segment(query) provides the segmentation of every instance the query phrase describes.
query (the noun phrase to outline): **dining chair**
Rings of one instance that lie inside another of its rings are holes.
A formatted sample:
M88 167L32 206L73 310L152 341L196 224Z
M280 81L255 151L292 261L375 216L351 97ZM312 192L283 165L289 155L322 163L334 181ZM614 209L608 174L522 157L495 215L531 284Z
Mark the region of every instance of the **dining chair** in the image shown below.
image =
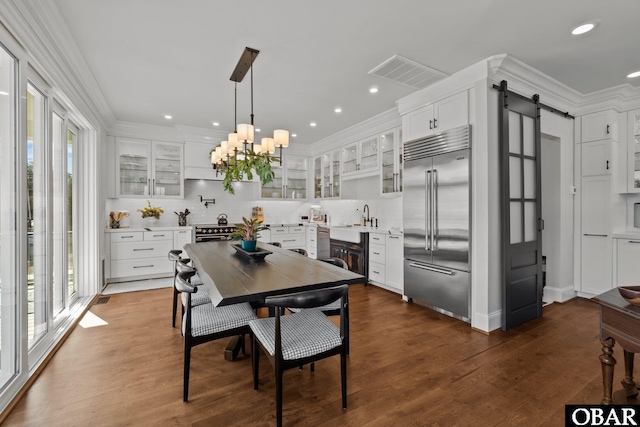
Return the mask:
M244 337L247 333L252 334L248 324L257 318L249 303L242 303L219 307L215 307L212 303L195 306L191 304L192 295L197 294L203 288L194 285L190 282L196 272L192 269L178 273L176 282L176 286L181 293L186 296L185 313L183 317L182 330L184 338L184 370L183 401L187 402L188 396L191 349L196 346L204 343L222 338L242 335L242 354L246 355L244 343Z
M188 258L178 258L174 263L174 292L172 314L172 327L175 327L177 307L177 298L180 293L175 285L178 273L184 271L193 270L193 268L190 264L191 260ZM192 305L195 306L212 302L205 287L202 287L199 293L192 297ZM196 286L203 284L197 274L196 274L191 280L192 284ZM182 316L184 316L186 301L186 296L182 294L181 298ZM170 258L171 256L171 250L170 252Z
M283 371L336 355L340 355L342 399L343 410L347 408L347 379L345 329L345 322L348 312L348 284L336 287L265 298L264 305L275 308L275 317L252 320L249 324L252 334L252 360L254 389L258 391L259 356L261 347L274 368L276 380L276 413L278 426L282 426L282 403ZM302 310L287 316L281 315L280 308L289 307L305 309L323 306L337 300L341 301L340 327L335 326L320 310Z
M175 328L175 324L177 308L177 304L178 292L175 286L176 277L178 273L177 269L176 264L180 257L182 250L179 249L169 250L168 256L169 260L173 262L174 277L173 296L172 321L172 327Z
M341 301L337 300L333 302L323 306L316 308L323 312L327 316L335 316L340 315ZM339 258L323 258L325 259L320 259L320 261L334 265L343 269L348 270L348 266L346 262ZM345 338L347 355L349 355L349 323L348 312L345 321ZM287 307L288 310L293 313L298 312L302 309L294 307ZM312 362L310 370L314 372L314 365Z
M299 248L291 248L290 251L295 252L296 252L302 255L307 256L307 251L305 249Z

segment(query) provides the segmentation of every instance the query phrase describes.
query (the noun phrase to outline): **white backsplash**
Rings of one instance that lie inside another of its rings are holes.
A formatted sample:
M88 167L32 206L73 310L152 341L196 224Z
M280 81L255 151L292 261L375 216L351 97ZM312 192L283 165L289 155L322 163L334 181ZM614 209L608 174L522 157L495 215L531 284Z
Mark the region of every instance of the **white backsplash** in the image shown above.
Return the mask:
M109 226L109 211L127 210L130 214L130 227L135 228L144 227L141 215L136 210L146 206L147 200L151 200L152 206L161 208L165 211L155 225L160 226L178 226L178 216L173 213L189 209L190 213L187 218L188 225L217 223L217 216L222 213L227 214L230 223L240 221L242 216L250 217L253 206L262 206L266 223L298 223L301 215L308 215L311 204L319 204L329 218L329 225L359 224L364 205L368 204L371 217L378 218L378 226L382 228L402 227L402 197L387 198L346 199L313 201L273 200L259 199L259 185L255 183L245 183L235 184L236 194L232 195L224 192L221 181L185 180L185 199L173 199L133 198L107 199L105 204L104 225ZM207 208L200 200L200 195L205 199L215 199L215 204L209 204Z

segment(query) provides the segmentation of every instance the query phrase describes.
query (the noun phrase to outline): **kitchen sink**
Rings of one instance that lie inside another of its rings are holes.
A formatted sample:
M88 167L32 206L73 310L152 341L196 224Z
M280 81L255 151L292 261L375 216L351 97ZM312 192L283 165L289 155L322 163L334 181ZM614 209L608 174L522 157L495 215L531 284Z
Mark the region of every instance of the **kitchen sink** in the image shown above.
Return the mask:
M342 226L340 227L330 227L330 239L340 240L352 243L361 244L361 232L363 231L363 227Z

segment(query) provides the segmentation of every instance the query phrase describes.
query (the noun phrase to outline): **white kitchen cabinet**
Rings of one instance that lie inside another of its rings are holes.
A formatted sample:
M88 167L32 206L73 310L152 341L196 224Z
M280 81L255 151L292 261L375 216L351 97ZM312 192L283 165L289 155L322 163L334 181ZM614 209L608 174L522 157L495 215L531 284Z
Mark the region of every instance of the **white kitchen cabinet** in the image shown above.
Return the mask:
M341 149L341 155L342 175L343 179L358 178L366 176L372 176L379 173L379 136L375 135L368 138L346 146Z
M340 198L340 188L341 162L340 160L341 150L335 150L314 158L314 198Z
M596 175L582 177L581 212L581 291L595 295L603 292L613 287L612 276L612 252L613 248L611 232L612 228L611 221L612 199L611 175Z
M117 138L118 154L117 170L118 184L118 196L123 197L135 197L184 198L183 157L183 144L123 138Z
M272 169L274 173L274 178L272 182L262 186L261 193L262 198L271 199L307 199L308 169L308 158L299 156L291 156L283 155L282 166L276 163L272 163Z
M627 173L627 192L632 193L640 192L640 109L628 112L627 127Z
M194 242L193 233L193 229L190 227L184 229L178 230L174 230L173 234L174 234L174 249L179 249L183 250L182 256L186 258L186 254L183 249L185 245Z
M217 172L213 167L210 160L211 159L210 154L211 150L215 145L211 143L192 142L188 141L184 145L185 156L184 165L185 163L184 176L185 179L224 180L224 172Z
M386 237L386 283L387 287L402 294L404 287L403 274L404 276L403 263L403 255L404 251L402 235L388 234Z
M371 283L384 286L386 283L386 242L384 234L370 233L369 236L369 245L368 258L369 266L368 270L369 274L368 278Z
M468 124L469 116L469 103L467 90L431 104L419 108L404 115L402 119L403 137L403 142L412 141L421 138L449 129Z
M610 140L600 140L596 141L588 142L582 144L581 149L581 166L582 176L600 175L607 174L611 174L613 169L613 161L617 152L617 142Z
M608 139L618 140L618 131L617 112L610 110L606 110L585 115L581 117L581 142L587 142Z
M323 259L329 257L330 250L329 243L328 228L316 226L315 224L305 226L306 234L306 249L309 257L315 259Z
M381 164L380 183L381 187L380 190L382 195L396 195L401 194L402 189L403 158L401 136L401 128L397 128L381 134L380 139L380 158Z
M306 235L304 226L272 226L270 229L270 242L279 242L282 248L289 249L306 249Z
M614 240L616 243L616 255L615 259L616 281L615 286L635 286L640 285L640 239L618 238Z

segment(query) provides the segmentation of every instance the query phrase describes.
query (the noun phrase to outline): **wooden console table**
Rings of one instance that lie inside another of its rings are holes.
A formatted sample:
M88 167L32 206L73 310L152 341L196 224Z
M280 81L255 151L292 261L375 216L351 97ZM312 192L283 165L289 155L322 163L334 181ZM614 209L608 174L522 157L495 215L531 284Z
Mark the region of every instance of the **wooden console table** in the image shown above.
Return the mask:
M622 383L628 399L638 395L638 390L633 379L634 354L640 351L640 307L629 304L620 294L617 287L596 297L600 305L600 336L603 353L600 357L602 370L604 394L602 404L613 404L612 392L614 368L616 361L613 355L613 348L616 342L624 349L625 375Z

